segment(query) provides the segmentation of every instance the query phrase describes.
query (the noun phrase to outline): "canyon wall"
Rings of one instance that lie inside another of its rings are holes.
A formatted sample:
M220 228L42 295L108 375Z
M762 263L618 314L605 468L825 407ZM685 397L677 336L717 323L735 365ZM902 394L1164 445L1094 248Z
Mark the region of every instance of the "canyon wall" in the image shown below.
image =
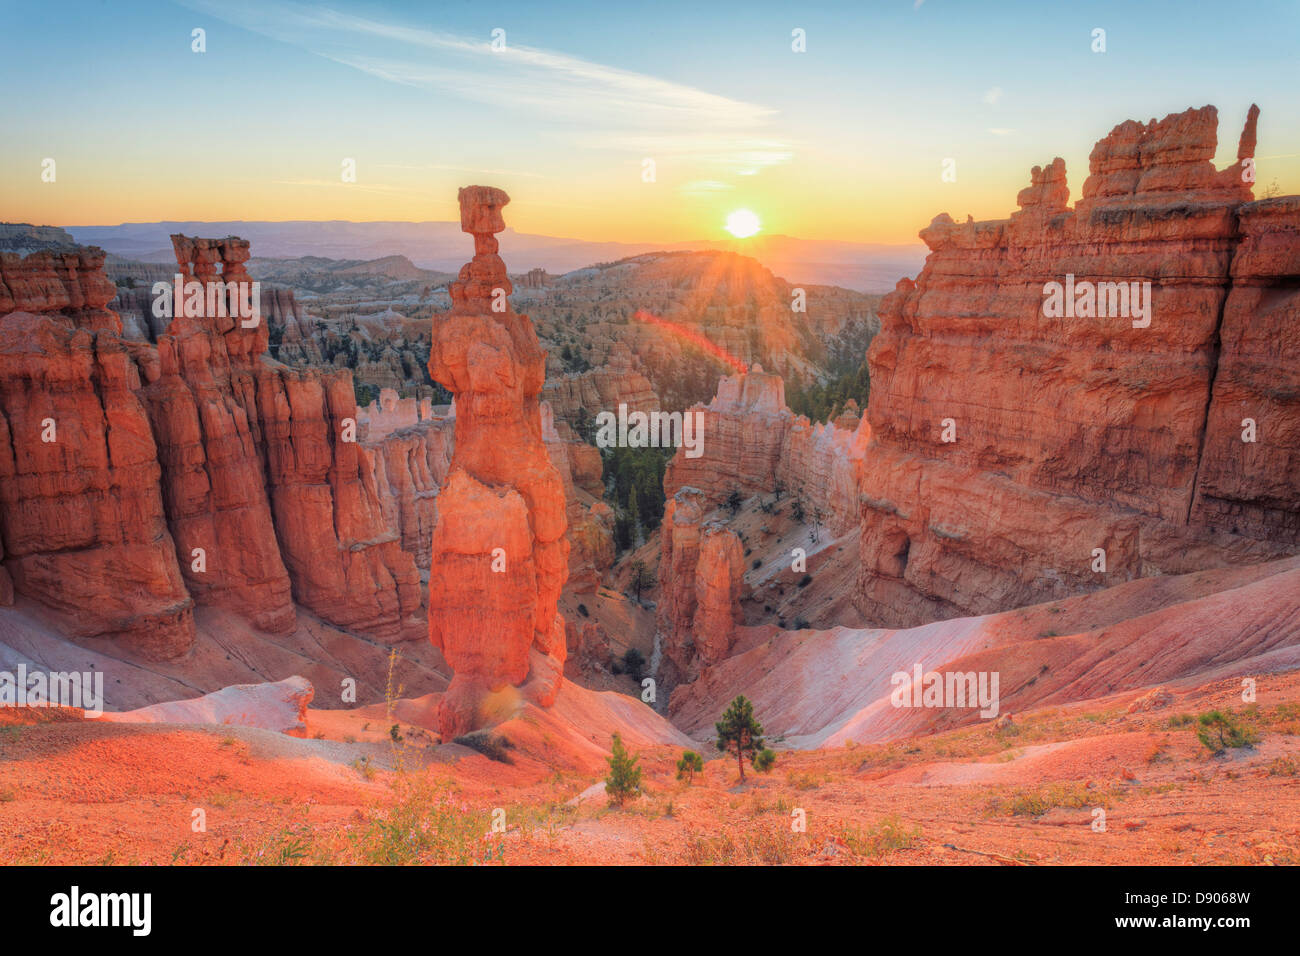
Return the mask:
M570 374L548 381L543 388L543 399L551 405L556 417L573 425L579 424L582 417L581 409L585 409L588 419L593 420L600 411L617 412L619 404L626 404L628 409L647 412L659 409L660 403L651 383L636 367L631 350L623 342L615 342L610 348L606 364L579 374Z
M713 509L707 496L695 488L681 488L667 500L660 530L660 599L656 611L656 630L662 655L656 675L666 696L677 684L693 681L703 668L719 662L727 656L736 640L736 626L743 620L739 601L743 585L744 563L743 548L737 535L718 521L705 517Z
M311 319L297 301L293 289L268 287L264 282L260 291L261 315L273 340L269 347L272 357L290 364L322 364L323 360L316 340L310 333ZM106 306L120 317L124 338L145 342L155 342L166 332L172 320L170 316L155 316L153 286L158 281L172 283L177 272L175 267L157 266L153 278L141 278L143 263L130 268L131 277L136 283L135 287L117 286L115 296Z
M193 601L184 586L160 491L160 466L148 415L138 395L140 375L115 314L105 308L115 292L102 270L104 254L96 248L67 253L0 254L0 487L0 520L6 572L15 591L49 606L72 636L113 638L150 657L171 657L188 649L193 639Z
M360 445L373 470L386 526L398 536L402 549L412 556L417 567L427 571L431 566L431 539L437 507L436 498L449 470L454 442L454 416L436 415L412 425L390 431L378 440L367 440Z
M1217 111L1207 106L1149 123L1121 123L1093 149L1082 199L1069 210L1064 161L1035 169L1009 220L958 223L941 214L920 235L932 251L917 281L903 280L881 306L882 329L868 352L871 376L869 469L862 483L859 609L874 625L909 626L939 618L995 612L1145 577L1262 560L1300 549L1300 197L1252 201L1248 180L1258 112L1253 106L1239 144L1237 164L1215 171ZM1135 295L1150 282L1149 313L1128 307L1111 286L1101 310L1090 283L1122 283ZM1077 289L1068 318L1045 306L1052 282ZM1256 424L1255 441L1243 440L1248 418Z
M722 378L712 403L690 409L701 414L702 450L698 458L687 457L685 448L679 448L667 466L664 483L668 498L685 486L701 491L713 507L723 504L734 490L744 498L756 495L772 496L779 485L783 495L799 496L807 514L821 513L821 521L835 536L851 530L858 521L857 489L862 474L870 428L859 418L855 402L833 422L814 424L785 407L783 379L755 365L742 375Z
M870 428L861 420L854 402L833 422L813 424L785 406L783 379L755 365L741 375L722 378L712 403L689 410L701 416L702 447L700 457L690 458L682 446L670 460L663 480L667 500L660 535L659 583L662 590L655 620L662 653L658 675L666 692L697 677L701 670L726 658L736 638L736 625L743 620L740 601L744 587L745 551L738 536L710 514L725 504L732 493L772 500L776 494L801 501L806 525L820 524L834 538L854 532L858 521L858 489L863 477Z
M450 470L454 446L455 407L428 408L428 400L409 399L396 407L406 411L379 429L379 437L365 436L360 446L373 470L385 522L421 570L432 571L431 536L437 512L437 498ZM569 554L568 587L577 592L594 593L602 573L614 564L613 511L603 501L602 462L598 448L577 440L563 422L556 423L548 403L540 403L542 438L549 458L562 480L568 524ZM359 418L360 434L366 431L364 419Z
M357 419L360 437L364 440L377 441L396 430L410 427L434 418L432 400L428 398L401 398L396 390L389 388L380 389L379 397L369 405L357 408Z
M576 438L564 422L556 422L550 403L543 401L540 407L543 440L549 457L562 481L565 498L570 548L567 586L576 593L595 593L603 573L614 564L616 555L613 533L615 516L612 509L604 502L603 463L599 449Z
M500 210L510 200L502 190L470 186L459 191L462 230L474 236L474 256L450 287L452 312L435 317L429 367L431 375L455 395L456 414L454 450L448 477L438 496L430 559L439 572L429 578L429 639L443 654L455 673L439 707L439 724L447 739L509 715L495 708L509 703L509 688L520 688L527 698L545 707L552 704L562 679L566 648L565 626L556 606L566 578L569 548L563 484L543 445L540 400L546 359L529 318L512 311L508 298L512 288L494 236L506 227Z
M125 338L119 317L105 307L115 294L98 249L0 257L0 520L5 568L17 590L49 607L74 637L115 639L153 658L177 657L194 642L193 603L230 607L268 631L292 629L295 601L332 623L384 638L410 637L419 626L419 579L412 560L386 526L372 467L345 435L356 413L349 374L288 368L268 358L266 322L247 328L236 318L180 308L154 344ZM248 243L234 238L211 240L174 237L180 273L197 283L247 281Z

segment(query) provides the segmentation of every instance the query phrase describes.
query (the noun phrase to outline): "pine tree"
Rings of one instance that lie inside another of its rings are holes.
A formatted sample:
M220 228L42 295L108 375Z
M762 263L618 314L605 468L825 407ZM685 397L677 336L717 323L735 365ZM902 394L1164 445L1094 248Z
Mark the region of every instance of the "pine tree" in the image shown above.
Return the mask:
M677 779L686 780L689 787L692 783L694 774L703 771L703 761L701 756L696 752L688 750L683 752L682 758L677 763Z
M635 590L637 603L640 603L643 590L653 586L655 581L644 562L636 559L631 566L631 577L629 582Z
M629 491L627 510L629 516L634 524L634 528L640 525L640 508L638 495L635 485Z
M733 700L715 727L717 734L717 748L724 753L734 753L737 759L741 783L745 779L743 762L746 755L756 761L760 752L764 750L763 731L761 726L754 717L752 703L742 695Z
M610 771L605 781L607 794L612 805L621 807L627 800L640 795L641 770L637 765L640 756L630 756L622 743L620 735L615 733L612 738L611 756L608 760Z

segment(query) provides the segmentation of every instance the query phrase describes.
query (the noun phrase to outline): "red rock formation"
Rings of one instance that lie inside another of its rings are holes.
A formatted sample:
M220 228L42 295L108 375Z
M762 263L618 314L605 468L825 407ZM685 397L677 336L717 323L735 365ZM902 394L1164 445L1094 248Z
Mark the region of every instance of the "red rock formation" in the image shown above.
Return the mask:
M257 395L275 527L296 600L332 623L389 639L414 637L420 628L418 618L420 603L419 576L412 559L386 525L374 474L358 443L341 439L345 421L356 415L351 376L346 370L328 373L268 366L259 379Z
M702 437L701 454L696 458L687 457L685 448L679 448L667 466L664 483L666 494L671 497L679 488L690 487L703 491L715 504L723 502L734 489L745 498L755 494L771 494L777 481L776 474L785 437L794 419L793 413L785 406L783 382L779 376L766 373L756 364L745 375L721 378L716 396L708 407L694 406L687 414L702 414L699 433Z
M389 639L415 635L420 604L418 572L386 525L370 462L344 434L344 422L357 416L349 373L294 369L264 359L269 334L264 320L248 328L234 317L177 315L159 339L160 378L148 390L164 468L163 479L188 584L196 599L235 608L265 629L287 630L294 624L292 598L332 623ZM237 239L210 240L173 236L180 274L215 281L247 281L248 242ZM207 568L200 572L190 570L193 546L208 550Z
M75 250L59 252L37 252L23 258L11 253L0 253L0 316L14 312L45 313L62 313L75 326L96 331L103 329L121 334L121 325L116 315L104 307L116 294L115 287L102 271L106 253L96 247L80 247Z
M396 390L389 388L380 389L379 398L366 407L358 409L357 420L363 440L374 442L382 439L393 431L410 427L433 418L433 408L430 398L401 398Z
M16 590L50 606L73 636L115 638L152 659L175 657L188 649L193 639L192 600L184 588L160 493L157 453L146 412L137 395L140 383L137 367L121 336L116 316L103 308L113 295L112 285L95 269L102 265L103 253L92 249L66 254L37 253L24 260L0 255L0 392L0 508L6 566Z
M663 658L658 673L666 692L679 683L693 681L701 669L725 658L735 641L737 624L742 620L740 601L744 570L743 548L736 534L715 521L705 520L710 508L706 496L693 488L683 488L667 500L660 532L660 566L661 598L657 609L656 626Z
M651 383L636 367L631 350L620 341L611 346L607 362L603 365L583 373L565 375L547 382L543 391L543 397L553 408L557 417L572 425L578 425L583 408L590 420L602 411L617 411L619 404L627 404L629 411L650 411L659 409L660 403Z
M568 550L563 484L543 445L539 397L544 381L545 358L528 317L512 312L507 296L512 291L494 234L505 228L500 209L510 200L502 190L469 186L459 192L462 229L475 237L475 255L451 286L452 312L436 319L429 368L432 376L456 395L455 447L449 477L438 498L429 593L429 635L456 672L439 709L443 736L461 734L490 720L489 696L521 684L527 697L548 707L559 687L566 650L564 623L555 608L567 573Z
M266 347L267 335L264 323L248 330L234 317L186 316L178 309L158 341L157 361L146 361L144 375L148 384L141 392L150 414L160 464L163 495L187 588L198 602L232 607L264 629L283 632L291 628L295 620L288 574L282 560L272 518L259 448L260 424L253 401L260 354ZM177 266L183 276L191 273L189 260Z
M664 484L668 496L687 486L703 492L713 507L725 501L734 489L744 497L773 494L777 486L803 500L807 512L821 511L823 523L835 536L846 532L858 523L857 493L870 429L849 410L833 423L814 425L785 406L783 380L755 365L746 374L722 379L712 404L691 409L701 413L703 442L700 457L690 458L682 447L668 464Z
M1297 405L1300 400L1300 296L1294 287L1300 272L1300 197L1290 196L1252 203L1237 210L1241 240L1233 257L1231 282L1219 332L1219 352L1191 516L1192 524L1259 538L1272 538L1300 543L1300 410ZM1243 443L1244 420L1252 419L1257 429L1257 442Z
M115 292L103 274L100 250L83 250L0 260L0 478L0 514L6 568L18 590L60 613L73 636L115 638L153 658L175 657L192 645L194 600L235 609L264 629L285 631L295 623L292 597L330 622L383 637L411 636L420 606L418 572L387 528L369 462L343 434L343 422L356 414L348 372L296 371L266 359L266 324L219 316L176 315L155 346L123 341L121 323L105 306ZM175 237L181 274L202 281L247 281L248 243L234 238L214 240ZM57 440L41 441L49 419Z
M297 303L293 289L263 288L261 309L269 329L282 329L278 345L273 347L273 356L283 362L297 364L323 364L323 358L318 344L310 329L311 320L303 307Z
M378 441L368 440L361 446L371 463L386 524L399 535L402 549L412 555L418 568L430 570L432 533L437 512L437 496L446 479L452 457L454 417L434 416L416 424L391 431Z
M608 635L603 626L597 622L587 621L579 625L566 621L567 665L571 668L576 668L579 672L610 668L613 662L613 655Z
M614 564L616 555L613 536L614 516L612 509L603 501L603 463L598 449L574 438L562 421L557 427L549 402L541 402L542 435L548 455L562 481L565 496L570 548L567 586L574 592L593 593L597 588L601 575Z
M1295 481L1300 407L1296 332L1297 208L1294 198L1250 204L1241 161L1253 151L1256 110L1252 108L1235 166L1214 170L1216 110L1207 106L1146 124L1125 122L1095 146L1081 202L1068 210L1063 161L1036 170L1010 220L959 224L942 214L920 234L933 251L916 283L904 280L882 306L883 327L870 348L870 468L864 477L859 608L869 621L903 627L936 618L993 612L1154 574L1175 573L1286 554L1300 546L1300 485ZM1075 282L1151 282L1150 323L1139 316L1056 318L1044 313L1048 283L1065 283L1069 274ZM1242 418L1268 423L1256 445L1241 442ZM1094 549L1105 549L1105 572L1094 571Z

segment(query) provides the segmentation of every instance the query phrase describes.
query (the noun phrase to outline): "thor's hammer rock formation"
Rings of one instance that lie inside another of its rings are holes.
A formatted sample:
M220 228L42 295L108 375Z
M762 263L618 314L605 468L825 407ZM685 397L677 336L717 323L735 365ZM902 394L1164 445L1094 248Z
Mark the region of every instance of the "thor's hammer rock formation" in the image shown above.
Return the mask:
M506 228L500 210L510 200L502 190L472 185L459 191L462 230L475 236L475 255L451 285L452 311L435 319L429 369L432 376L454 394L456 411L454 451L447 482L437 499L438 512L433 532L429 603L429 636L456 672L441 704L439 720L443 737L453 737L504 717L516 687L532 702L549 707L559 689L566 651L564 624L556 605L567 576L568 547L564 487L543 442L539 397L545 377L545 356L529 318L513 311L507 298L512 290L494 235Z

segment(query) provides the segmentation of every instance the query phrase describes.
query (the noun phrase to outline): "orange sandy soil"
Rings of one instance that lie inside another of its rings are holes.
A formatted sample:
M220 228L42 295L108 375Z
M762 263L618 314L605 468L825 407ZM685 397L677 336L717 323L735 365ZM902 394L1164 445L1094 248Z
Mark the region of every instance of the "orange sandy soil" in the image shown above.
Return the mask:
M306 740L248 728L91 724L70 713L8 711L0 725L0 860L6 863L137 863L490 862L510 864L1186 864L1297 864L1300 853L1300 672L1268 676L1256 705L1242 704L1237 682L1223 681L1175 694L1167 706L1129 711L1139 692L1024 713L1002 728L986 724L888 744L809 752L780 751L775 769L738 786L735 761L713 756L690 787L674 779L678 747L634 746L644 769L644 795L618 810L601 793L581 795L604 777L603 762L591 752L562 742L545 718L525 713L497 729L511 744L506 765L457 744L437 746L431 733L399 721L400 745L392 741L383 705L352 711L309 711ZM1213 758L1179 716L1226 709L1261 737L1256 746ZM791 833L793 809L806 811L807 833ZM505 833L490 833L493 808L503 809ZM1094 807L1105 808L1105 832L1092 831ZM194 809L206 812L206 832L192 832ZM398 715L422 720L419 706L409 705Z

